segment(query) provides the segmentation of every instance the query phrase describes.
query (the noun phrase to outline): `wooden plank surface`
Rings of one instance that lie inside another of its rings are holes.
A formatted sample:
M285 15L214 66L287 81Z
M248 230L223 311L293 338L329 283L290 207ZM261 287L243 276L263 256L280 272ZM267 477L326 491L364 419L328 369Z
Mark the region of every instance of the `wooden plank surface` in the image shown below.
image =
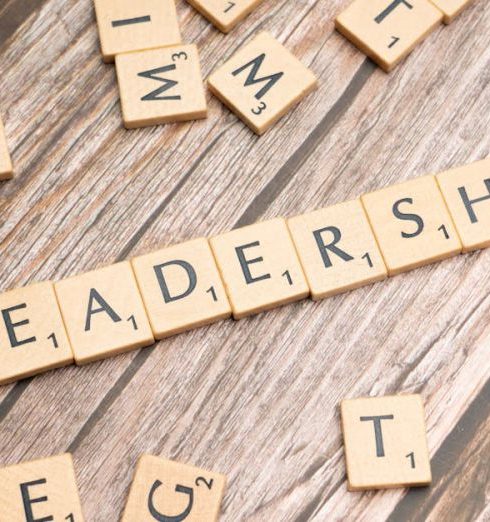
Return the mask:
M79 368L71 367L0 389L0 460L2 465L68 451L73 451L86 518L96 522L119 520L137 459L144 451L228 474L229 482L223 505L223 521L430 520L487 520L489 497L490 255L486 250L448 260L317 304L307 300L239 322L227 321L168 339L150 348ZM6 0L0 8L0 105L16 169L16 179L0 184L0 289L5 290L37 280L61 278L202 235L208 236L269 217L296 215L391 184L487 157L490 153L490 6L483 0L477 0L450 27L441 26L395 71L387 76L333 30L333 18L350 0L268 0L228 36L218 32L182 0L177 5L184 41L198 44L206 76L259 30L269 30L319 75L321 87L263 137L258 138L210 95L208 120L126 132L122 126L114 67L102 63L91 0ZM429 448L433 459L434 486L426 490L347 493L338 408L341 398L401 392L421 392L426 404Z

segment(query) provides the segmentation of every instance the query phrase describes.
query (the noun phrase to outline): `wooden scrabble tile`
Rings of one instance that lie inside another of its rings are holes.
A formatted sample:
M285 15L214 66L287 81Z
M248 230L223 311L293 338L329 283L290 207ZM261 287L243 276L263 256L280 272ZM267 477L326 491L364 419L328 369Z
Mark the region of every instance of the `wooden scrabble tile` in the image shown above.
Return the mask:
M313 299L317 300L371 283L385 279L388 274L360 200L353 200L289 219L288 225L306 277Z
M349 491L428 485L431 481L431 471L426 436L424 410L421 395L401 395L370 398L364 398L343 400L341 404L342 429L344 438L348 485Z
M124 123L127 128L131 128L204 118L207 116L207 109L197 47L192 45L177 46L119 55L116 58L116 65Z
M217 28L226 34L251 12L254 8L260 4L263 0L235 0L231 1L227 0L187 0L190 4L217 27Z
M0 294L0 384L5 384L52 369L64 366L73 363L73 355L64 326L52 282L43 282L20 288Z
M0 181L2 180L11 179L13 175L13 168L7 144L4 127L2 122L0 118Z
M379 245L390 276L461 253L462 247L453 223L434 176L426 176L361 196L362 201Z
M454 222L463 246L463 252L469 252L481 248L490 247L490 158L472 164L441 173L436 176L437 180Z
M443 14L444 16L443 20L446 25L450 23L474 0L430 0Z
M428 0L354 0L347 9L337 17L335 23L336 29L387 72L392 69L416 47L442 20L442 13Z
M208 83L211 92L232 110L257 134L262 134L269 128L292 107L317 87L317 80L314 74L267 32L262 32L210 76Z
M57 282L55 288L59 301L62 314L77 364L81 365L92 361L150 345L154 340L130 262L122 262Z
M224 319L231 316L231 309L208 240L203 238L165 248L157 252L135 258L132 261L135 274L155 338L161 339L177 333Z
M0 469L0 506L1 520L7 522L44 522L55 521L84 522L72 458L70 454L66 454L20 464Z
M154 520L196 522L217 522L219 515L221 503L226 483L226 477L221 474L204 470L161 458L143 454L138 463L135 474L121 522L156 522Z
M231 303L234 318L237 319L305 298L309 295L309 289L286 224L285 220L279 218L237 229L210 239L211 245Z
M140 0L136 2L132 0L94 0L102 53L105 62L113 62L116 54L137 51L180 44L181 39L174 0Z

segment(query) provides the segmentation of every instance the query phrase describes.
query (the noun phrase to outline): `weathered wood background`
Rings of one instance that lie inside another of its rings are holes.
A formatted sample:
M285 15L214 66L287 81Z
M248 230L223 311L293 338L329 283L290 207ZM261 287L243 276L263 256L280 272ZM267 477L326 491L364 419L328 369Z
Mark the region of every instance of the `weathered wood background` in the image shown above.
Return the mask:
M315 304L309 300L235 323L229 321L174 337L151 348L84 367L71 367L0 389L0 459L2 465L68 451L73 452L87 521L116 521L122 511L137 458L145 451L224 472L230 477L221 519L228 522L251 521L411 520L460 521L490 520L490 251L480 251L408 273L379 284ZM262 138L256 137L212 96L208 120L126 132L122 127L114 67L101 63L92 0L2 0L0 7L0 104L16 169L16 178L0 185L0 286L2 290L44 279L58 279L193 237L212 234L269 217L289 216L351 198L369 190L487 157L490 153L490 4L478 0L449 27L441 26L394 72L387 76L333 30L333 17L351 0L267 0L229 36L222 35L183 1L177 2L184 40L199 44L205 76L261 28L269 30L318 74L322 86ZM425 401L434 479L432 488L364 493L347 493L338 406L343 397L420 391Z

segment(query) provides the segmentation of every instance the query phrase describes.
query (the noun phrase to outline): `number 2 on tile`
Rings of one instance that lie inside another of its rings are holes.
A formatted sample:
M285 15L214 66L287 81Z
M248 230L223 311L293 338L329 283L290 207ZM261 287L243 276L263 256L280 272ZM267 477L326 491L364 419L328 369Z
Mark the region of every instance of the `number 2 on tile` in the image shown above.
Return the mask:
M214 480L212 479L206 480L203 476L202 478L201 476L197 478L195 482L196 486L200 486L201 481L210 491L212 488Z

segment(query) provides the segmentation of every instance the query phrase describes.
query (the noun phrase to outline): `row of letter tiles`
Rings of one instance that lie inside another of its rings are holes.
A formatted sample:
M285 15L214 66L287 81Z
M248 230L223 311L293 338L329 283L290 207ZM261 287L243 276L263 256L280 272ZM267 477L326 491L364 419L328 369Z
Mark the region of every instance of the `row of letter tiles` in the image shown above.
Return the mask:
M144 455L139 460L124 512L121 522L153 522L157 520L184 520L188 522L214 522L218 520L222 499L226 484L226 477L221 474L157 457ZM64 454L0 469L0 511L2 518L8 513L8 522L43 521L55 521L84 522L72 458L70 454Z
M348 486L349 491L416 486L424 486L431 483L431 468L427 443L424 408L420 395L399 395L381 397L348 399L341 401L341 421L344 440Z
M197 10L220 30L225 33L229 32L256 7L264 0L186 0Z
M428 0L355 0L352 4L336 18L335 24L338 31L342 34L387 72L391 70L403 59L443 21L443 13Z
M174 0L140 0L136 2L132 0L94 0L96 15L103 58L105 62L113 62L116 55L125 53L175 45L182 43Z
M0 181L2 180L11 179L13 175L13 169L11 160L7 144L3 123L0 118Z
M0 383L4 384L74 362L81 364L153 344L154 338L159 339L230 317L237 319L311 296L320 299L362 286L456 254L490 246L490 158L433 176L426 176L364 195L360 198L286 220L278 218L237 229L208 239L202 238L167 247L155 252L57 282L44 282L0 294L0 309L2 324L0 331Z

